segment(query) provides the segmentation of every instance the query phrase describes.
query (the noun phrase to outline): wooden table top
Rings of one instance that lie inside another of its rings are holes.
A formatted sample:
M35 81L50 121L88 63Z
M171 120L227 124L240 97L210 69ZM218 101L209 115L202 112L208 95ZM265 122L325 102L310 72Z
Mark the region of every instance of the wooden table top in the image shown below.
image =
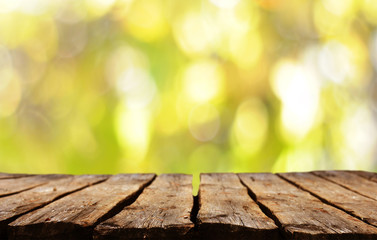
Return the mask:
M317 171L302 173L282 173L278 174L264 173L217 173L201 174L200 186L198 196L192 196L192 179L191 175L175 174L165 174L157 176L153 174L83 175L36 175L0 173L0 239L44 240L51 239L57 240L62 239L82 240L91 239L209 239L293 239L301 240L310 239L377 239L377 173L358 171Z

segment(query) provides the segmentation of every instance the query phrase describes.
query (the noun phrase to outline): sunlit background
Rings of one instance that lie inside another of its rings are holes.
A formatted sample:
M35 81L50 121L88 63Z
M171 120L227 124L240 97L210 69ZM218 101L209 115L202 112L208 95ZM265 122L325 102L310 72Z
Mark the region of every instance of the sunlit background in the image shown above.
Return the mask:
M377 1L371 0L98 0L0 0L0 172L59 173L175 172L190 173L228 171L301 171L317 169L352 169L377 170Z

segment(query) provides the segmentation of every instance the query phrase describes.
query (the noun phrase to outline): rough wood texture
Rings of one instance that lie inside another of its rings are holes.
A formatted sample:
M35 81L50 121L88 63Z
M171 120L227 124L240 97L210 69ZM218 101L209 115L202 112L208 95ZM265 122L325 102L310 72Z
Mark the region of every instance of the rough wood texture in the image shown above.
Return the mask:
M377 200L377 182L375 182L365 179L365 178L351 172L339 171L315 171L314 174L321 177L334 182L342 186L360 194L375 200Z
M346 189L334 183L328 181L313 174L309 173L285 173L283 174L278 174L303 189L304 189L332 205L342 209L351 214L377 227L377 202L371 199L358 194L352 191Z
M0 179L9 179L16 178L25 177L32 176L34 175L24 174L16 174L4 173L0 173Z
M72 176L55 179L53 179L49 182L41 186L36 187L11 196L0 198L0 236L4 237L6 233L6 224L13 220L18 216L37 208L45 205L53 201L59 197L74 191L106 179L108 177L97 175L83 175L81 176Z
M132 204L113 217L102 223L95 228L95 234L94 239L142 239L146 238L151 239L181 239L188 236L186 234L195 226L190 220L190 214L193 207L192 185L191 182L192 177L188 175L174 174L159 175L156 180L151 185L145 189L139 198Z
M305 240L308 239L314 240L318 239L377 239L377 228L371 226L359 220L340 210L325 204L305 191L301 190L275 175L266 173L262 174L239 174L241 179L250 189L255 194L257 201L263 205L272 217L276 219L284 232L285 236L289 239Z
M377 228L376 173L357 171L331 171L327 172L272 174L202 174L199 196L192 198L191 176L171 174L158 176L154 181L155 174L123 174L114 176L94 175L73 176L69 175L24 175L0 173L0 240L20 239L25 240L63 240L146 239L230 239L249 239L260 240L271 239L320 240L377 239Z
M0 180L0 197L10 195L16 193L42 185L52 180L57 179L68 177L71 175L35 175L37 176L26 177L11 179L6 179Z
M377 173L375 172L358 171L351 171L354 173L360 176L372 181L377 182ZM349 172L351 172L350 170Z
M263 213L259 207L248 194L246 187L242 185L236 174L228 173L222 174L202 174L199 192L199 212L197 218L199 231L199 235L204 239L279 239L279 234L278 229L274 222Z
M133 197L156 176L152 174L132 174L134 175L119 174L111 177L106 181L74 193L60 199L42 208L22 216L13 222L9 224L8 229L9 239L29 240L46 239L66 239L75 240L90 239L93 225L113 209Z

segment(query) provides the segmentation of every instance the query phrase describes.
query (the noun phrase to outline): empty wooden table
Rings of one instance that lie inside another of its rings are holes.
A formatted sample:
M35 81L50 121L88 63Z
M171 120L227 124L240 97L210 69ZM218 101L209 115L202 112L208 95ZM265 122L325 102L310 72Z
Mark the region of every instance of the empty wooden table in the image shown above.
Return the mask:
M201 174L201 179L198 196L192 196L192 176L182 174L164 174L157 176L153 174L83 175L36 175L0 173L0 239L40 240L57 239L99 239L213 239L314 239L377 239L377 173L356 171L316 171L301 173L238 173L215 173Z

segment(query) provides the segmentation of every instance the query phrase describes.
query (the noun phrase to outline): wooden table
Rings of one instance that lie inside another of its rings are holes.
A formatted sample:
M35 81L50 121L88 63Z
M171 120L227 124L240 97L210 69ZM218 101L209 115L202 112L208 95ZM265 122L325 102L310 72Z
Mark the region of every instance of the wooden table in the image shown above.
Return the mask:
M33 175L0 173L0 239L44 239L81 239L229 239L377 239L377 173L354 171L317 171L306 173L245 173L201 174L201 181L198 196L192 197L192 179L191 175L167 174L157 176L153 174L85 175Z

